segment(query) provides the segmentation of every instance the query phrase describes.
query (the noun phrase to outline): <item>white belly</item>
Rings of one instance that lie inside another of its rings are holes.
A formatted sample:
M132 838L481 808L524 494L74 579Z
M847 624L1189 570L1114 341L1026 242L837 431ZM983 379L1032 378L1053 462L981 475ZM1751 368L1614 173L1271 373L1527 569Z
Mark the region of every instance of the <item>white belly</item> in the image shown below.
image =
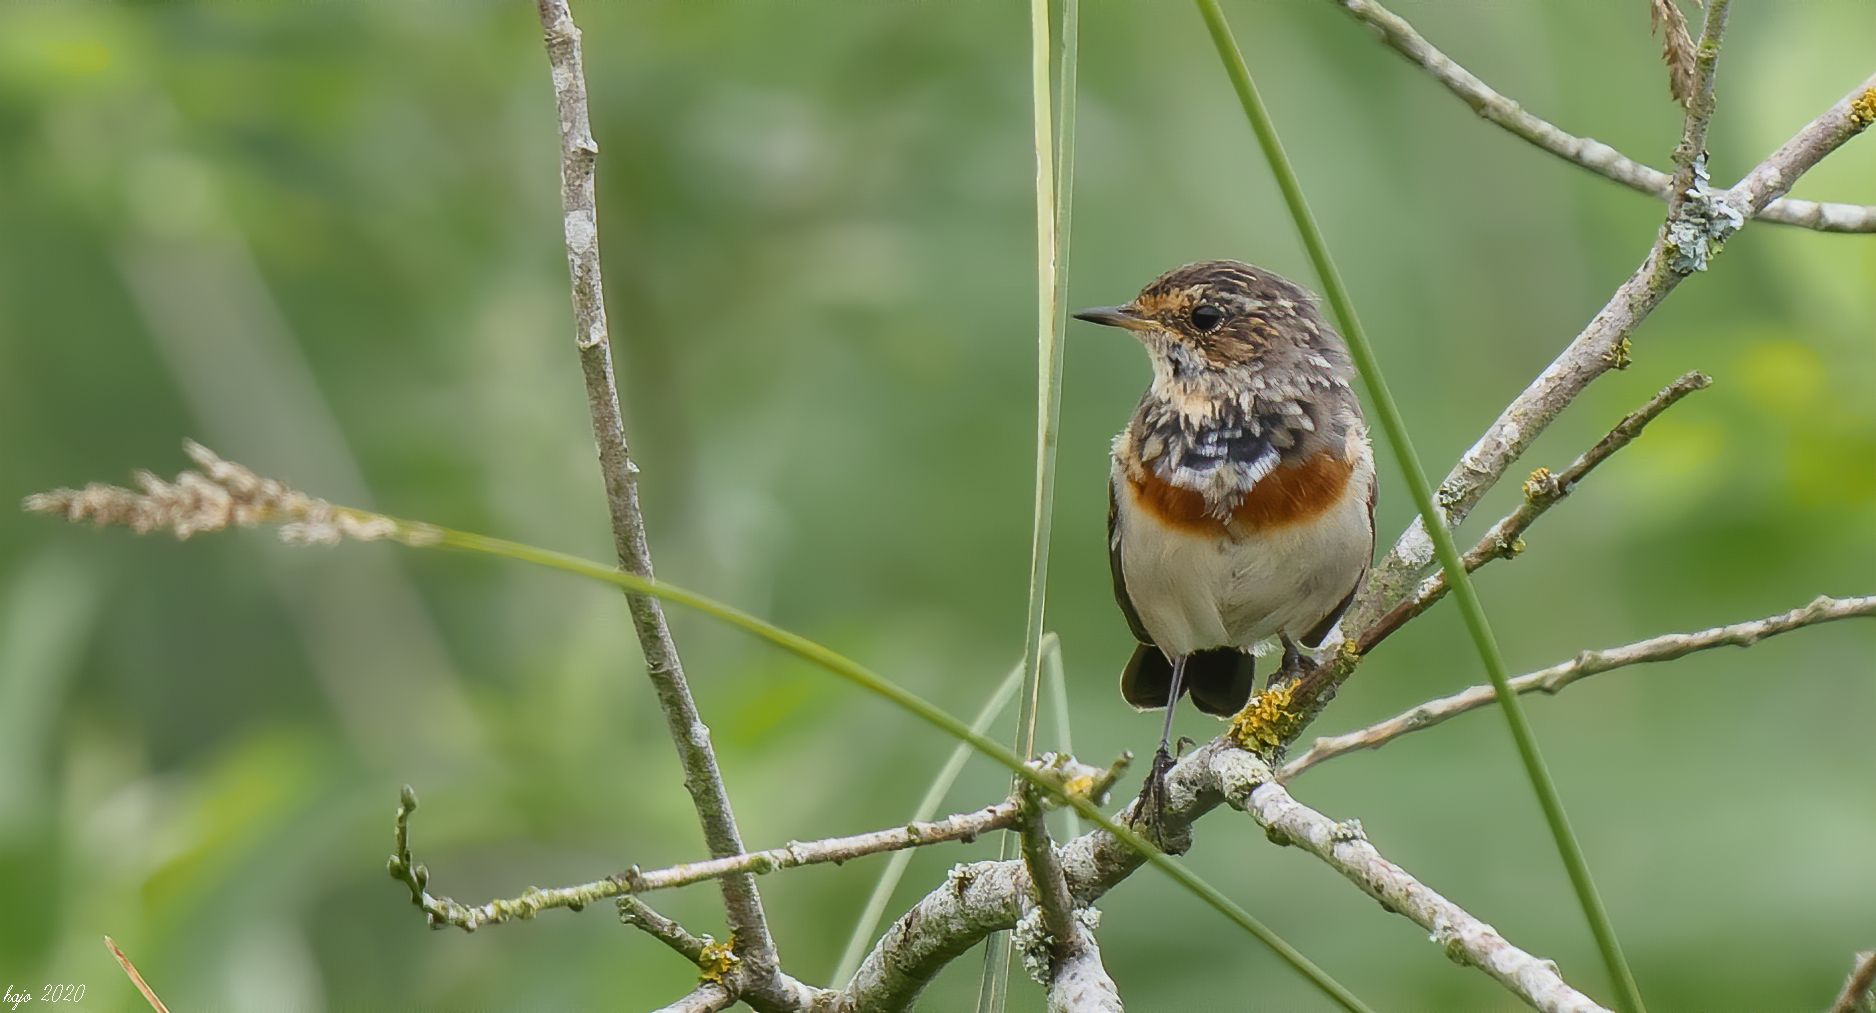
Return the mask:
M1146 630L1161 649L1175 655L1224 646L1246 649L1280 633L1299 639L1331 612L1352 589L1371 560L1372 539L1366 501L1373 474L1363 467L1337 505L1312 520L1249 534L1241 538L1204 536L1169 527L1137 507L1124 480L1116 488L1122 567L1127 593Z

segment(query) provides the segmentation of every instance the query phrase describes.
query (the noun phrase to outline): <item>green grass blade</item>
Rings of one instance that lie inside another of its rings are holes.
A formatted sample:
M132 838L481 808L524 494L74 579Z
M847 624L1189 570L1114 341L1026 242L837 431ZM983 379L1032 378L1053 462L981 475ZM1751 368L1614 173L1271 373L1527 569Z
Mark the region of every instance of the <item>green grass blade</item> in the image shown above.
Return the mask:
M453 548L546 567L687 607L751 634L901 708L1008 769L1016 777L1055 798L1142 855L1145 860L1260 941L1345 1009L1365 1012L1369 1009L1313 962L1214 887L1154 847L1131 828L1116 822L1086 797L1061 795L1049 778L1029 768L1022 757L937 706L825 646L698 593L656 580L644 578L572 555L522 543L430 525L392 519L407 544Z
M1062 0L1058 81L1058 126L1056 212L1058 266L1056 295L1057 335L1065 335L1068 310L1067 299L1075 160L1075 144L1079 19L1079 0ZM1058 640L1053 651L1045 650L1042 655L1045 676L1051 687L1056 718L1056 748L1065 753L1073 753L1070 716L1062 655ZM1079 817L1070 809L1063 812L1069 837L1079 836L1081 829Z
M892 896L917 849L904 849L893 853L872 891L854 928L831 980L834 987L840 987L852 978L869 949ZM960 742L953 750L919 803L909 821L921 822L933 819L972 753L969 743ZM1020 661L1011 670L969 725L973 731L983 734L1002 714L1014 698L1022 682L1024 670ZM1044 658L1059 657L1059 643L1052 633L1044 639Z
M1063 316L1058 312L1058 255L1057 204L1053 150L1055 142L1051 111L1049 0L1031 0L1033 121L1036 176L1038 387L1036 477L1024 647L1025 682L1020 700L1017 753L1027 756L1034 753L1040 679L1040 646L1044 624L1061 392Z
M1051 701L1056 723L1055 746L1057 751L1072 755L1073 751L1068 697L1066 688L1065 671L1059 640L1054 633L1045 637L1042 659L1045 681L1051 689ZM1079 819L1072 810L1063 810L1068 837L1072 838L1080 835L1082 831Z
M1046 594L1059 430L1065 308L1062 304L1065 286L1066 217L1073 197L1065 179L1059 181L1052 152L1057 142L1051 111L1049 0L1031 0L1031 70L1037 249L1037 291L1038 371L1036 479L1024 649L1024 686L1020 697L1016 744L1019 755L1034 756L1041 678L1041 639L1046 617ZM993 938L987 947L977 1009L981 1013L1002 1013L1006 1003L1012 940ZM1064 0L1061 92L1063 120L1060 143L1066 153L1072 146L1075 66L1078 23L1076 0ZM999 844L999 858L1006 859L1014 852L1011 835L1003 834Z
M1415 502L1504 713L1520 757L1614 985L1620 1008L1638 1013L1643 1009L1639 993L1551 776L1543 760L1521 702L1508 686L1508 676L1496 640L1450 533L1440 518L1429 482L1349 296L1242 55L1215 0L1195 0L1277 182L1347 342L1353 358Z

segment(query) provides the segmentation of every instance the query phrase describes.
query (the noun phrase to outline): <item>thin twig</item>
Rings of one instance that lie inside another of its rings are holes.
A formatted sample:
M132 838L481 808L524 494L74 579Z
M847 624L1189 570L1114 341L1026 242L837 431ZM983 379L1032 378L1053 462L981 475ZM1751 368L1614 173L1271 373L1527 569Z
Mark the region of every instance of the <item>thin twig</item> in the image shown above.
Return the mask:
M1023 796L1019 825L1022 854L1033 885L1042 926L1051 942L1050 964L1060 959L1073 943L1076 935L1075 904L1044 821L1044 811L1039 795L1032 790L1025 790Z
M1876 951L1857 953L1852 971L1836 1001L1832 1005L1830 1013L1869 1013L1876 1008Z
M1555 963L1535 956L1511 944L1493 928L1428 887L1384 857L1368 841L1358 821L1338 822L1296 801L1274 780L1268 767L1246 751L1227 751L1215 755L1216 774L1227 803L1251 816L1278 843L1293 844L1313 854L1376 899L1391 913L1398 913L1418 924L1451 960L1482 970L1532 1008L1549 1013L1590 1013L1604 1008L1568 984L1562 977Z
M594 175L598 147L591 133L579 32L564 0L537 0L559 113L565 244L571 277L576 339L604 482L617 555L622 568L643 578L654 576L637 489L637 469L626 444L611 356L600 263ZM628 601L648 671L685 772L685 783L699 817L707 847L718 857L741 854L744 849L708 732L699 715L659 601L648 596L629 593ZM752 971L758 993L765 978L779 973L774 946L754 879L736 874L720 881L726 909L740 956Z
M799 1013L810 1010L825 1010L835 999L835 993L807 985L785 974L771 986L771 992L760 995L748 994L748 973L730 944L719 943L709 936L696 936L674 920L664 916L637 897L628 894L618 897L616 903L621 923L638 928L662 943L697 967L704 980L695 991L679 1002L696 1001L704 997L727 995L732 1002L740 998L760 1013Z
M1462 558L1468 574L1495 559L1510 559L1523 550L1522 536L1537 519L1568 494L1592 470L1634 440L1649 423L1688 394L1710 386L1711 378L1700 372L1689 372L1661 391L1640 408L1624 417L1611 431L1559 473L1539 467L1525 483L1523 500L1514 511L1499 521ZM1411 596L1363 630L1357 641L1359 651L1365 654L1396 630L1440 600L1450 588L1443 569L1422 581Z
M107 935L102 938L106 946L129 979L156 1013L169 1013L167 1007L148 984L133 963L111 937Z
M1024 953L1026 969L1046 990L1048 1013L1120 1013L1122 1008L1117 987L1103 966L1093 932L1099 914L1092 908L1078 908L1063 872L1055 846L1047 831L1041 797L1032 790L1024 791L1024 804L1019 826L1024 863L1034 889L1036 905L1011 934Z
M1729 201L1751 216L1787 192L1802 175L1831 153L1876 123L1876 74L1873 74L1831 107L1815 118L1757 166L1729 191Z
M1486 120L1542 150L1634 190L1664 200L1673 192L1670 174L1635 161L1603 142L1571 134L1524 109L1519 103L1498 92L1426 40L1410 23L1374 0L1333 0L1335 4L1372 29L1384 43L1429 75ZM1770 203L1756 216L1765 221L1828 232L1855 233L1876 232L1876 206L1781 198Z
M471 932L484 926L531 918L543 911L562 908L578 911L591 904L616 897L673 888L736 875L751 875L804 865L843 862L873 854L943 843L971 841L983 833L1016 825L1019 806L1012 801L930 822L919 822L850 837L795 843L766 851L712 859L645 872L634 868L605 878L569 886L547 888L531 887L520 896L471 905L427 892L428 869L414 861L408 841L409 820L417 805L415 793L406 785L394 828L395 851L388 865L391 875L410 888L413 902L427 914L433 927L453 926Z
M1643 320L1690 274L1672 267L1665 225L1646 257L1562 353L1505 408L1476 443L1463 454L1439 486L1441 513L1450 528L1458 525L1552 421L1594 380L1629 363L1630 339ZM1747 221L1792 186L1805 171L1876 121L1876 79L1874 75L1809 123L1729 191L1706 194L1709 205L1723 203ZM1343 622L1344 636L1356 636L1411 592L1421 570L1433 559L1432 545L1420 520L1416 519L1375 568Z
M969 843L986 833L1016 826L1019 806L1012 800L971 812L956 814L933 821L922 821L848 837L796 843L747 855L718 858L646 872L633 869L612 878L620 882L629 892L640 893L679 887L736 873L765 874L776 870L823 863L838 864L870 855L951 842Z
M1876 616L1876 596L1848 598L1820 597L1804 607L1770 617L1688 633L1667 634L1624 646L1583 652L1574 659L1510 680L1514 691L1521 694L1539 691L1553 694L1584 677L1633 665L1671 660L1699 651L1725 646L1750 646L1765 638L1810 626L1848 618ZM1495 701L1493 687L1481 685L1419 705L1403 713L1354 732L1317 739L1305 753L1286 763L1277 778L1286 783L1307 769L1326 760L1361 749L1375 749L1407 733L1422 730Z
M617 898L616 905L621 923L638 928L679 954L692 964L700 964L704 959L705 950L715 942L709 936L698 937L673 920L652 908L638 897L627 894Z

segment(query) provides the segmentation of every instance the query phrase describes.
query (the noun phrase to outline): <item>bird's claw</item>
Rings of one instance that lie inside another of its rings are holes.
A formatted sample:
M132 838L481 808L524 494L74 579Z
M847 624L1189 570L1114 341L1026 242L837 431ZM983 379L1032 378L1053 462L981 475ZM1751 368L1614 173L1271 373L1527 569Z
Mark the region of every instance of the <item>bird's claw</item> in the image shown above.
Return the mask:
M1175 763L1174 757L1163 744L1156 752L1139 796L1131 823L1142 829L1147 837L1157 845L1162 844L1161 832L1163 828L1167 801L1167 776Z

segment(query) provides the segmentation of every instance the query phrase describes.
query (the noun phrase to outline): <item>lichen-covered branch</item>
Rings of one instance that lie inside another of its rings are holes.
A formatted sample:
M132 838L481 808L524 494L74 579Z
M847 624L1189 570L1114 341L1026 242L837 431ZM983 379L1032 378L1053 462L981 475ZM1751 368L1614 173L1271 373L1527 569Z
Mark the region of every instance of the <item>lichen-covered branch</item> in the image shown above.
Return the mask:
M1498 92L1426 40L1409 22L1373 0L1333 0L1337 5L1373 30L1383 42L1445 87L1481 117L1538 148L1644 194L1666 200L1674 191L1670 174L1635 161L1603 142L1571 134L1524 109L1520 104ZM1761 220L1829 232L1854 233L1876 232L1876 206L1819 202L1781 197L1768 205L1757 215Z
M1555 963L1519 949L1492 928L1386 859L1369 843L1358 821L1338 822L1294 800L1273 778L1269 768L1248 752L1223 751L1214 758L1217 778L1226 802L1251 816L1278 843L1292 844L1313 854L1380 902L1385 910L1402 915L1419 925L1449 958L1486 973L1534 1009L1551 1013L1589 1013L1605 1009L1564 981Z
M654 573L637 488L637 471L626 442L612 363L600 265L594 174L598 146L591 133L579 32L564 0L536 0L558 108L565 243L571 278L576 340L620 566L647 579ZM702 825L706 846L718 857L742 854L744 848L706 727L700 718L659 601L648 596L628 594L628 602L647 668L685 772L684 781ZM741 954L757 979L778 972L774 947L754 878L740 873L720 880L727 913Z
M1560 472L1538 467L1525 482L1521 505L1497 523L1462 558L1468 574L1495 559L1510 559L1523 550L1522 535L1539 517L1567 495L1592 470L1634 440L1649 423L1688 394L1710 386L1711 378L1699 372L1689 372L1661 391L1640 408L1624 417L1610 432ZM1357 642L1359 653L1367 653L1396 630L1434 605L1450 589L1443 570L1423 579L1410 596L1363 630Z
M1699 651L1725 646L1750 646L1763 639L1813 625L1855 617L1876 617L1876 596L1842 598L1820 597L1804 607L1770 617L1688 633L1667 634L1616 648L1585 651L1572 660L1511 679L1511 686L1520 694L1539 691L1553 694L1584 677L1633 665L1671 660ZM1417 706L1394 717L1350 733L1320 738L1305 752L1280 768L1278 781L1287 782L1318 763L1356 750L1377 748L1405 734L1429 728L1458 715L1491 704L1496 698L1491 685L1480 685Z

